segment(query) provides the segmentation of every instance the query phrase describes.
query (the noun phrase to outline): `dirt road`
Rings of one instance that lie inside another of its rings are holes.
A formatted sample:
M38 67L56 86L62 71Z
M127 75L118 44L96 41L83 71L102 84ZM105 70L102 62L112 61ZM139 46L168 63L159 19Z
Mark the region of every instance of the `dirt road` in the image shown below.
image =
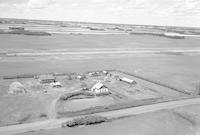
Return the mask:
M161 103L149 105L147 105L136 107L119 110L111 111L107 112L103 112L94 114L95 115L99 115L110 118L115 118L125 116L136 115L149 112L157 111L163 109L172 109L178 107L186 106L189 105L200 104L200 98L195 98L191 99L187 99L175 101L173 101ZM32 123L16 125L4 127L0 127L0 135L9 135L14 134L27 132L37 130L44 130L56 128L60 128L62 123L73 119L74 117L70 117L72 118L53 119L46 120L44 121L40 121Z
M199 54L200 52L200 48L191 49L185 48L100 48L102 49L97 48L95 49L85 49L79 50L81 49L71 50L62 49L56 50L39 50L41 51L35 50L22 50L18 52L8 52L2 55L5 57L7 56L8 57L15 56L13 57L20 56L25 56L23 57L29 56L27 57L34 56L50 56L57 55L55 56L64 55L102 55L111 54L115 55L126 54L163 54L174 54L178 53L187 54Z
M57 98L53 100L49 106L47 110L48 110L48 118L51 119L55 119L57 117L56 108L56 104L59 99L60 98Z

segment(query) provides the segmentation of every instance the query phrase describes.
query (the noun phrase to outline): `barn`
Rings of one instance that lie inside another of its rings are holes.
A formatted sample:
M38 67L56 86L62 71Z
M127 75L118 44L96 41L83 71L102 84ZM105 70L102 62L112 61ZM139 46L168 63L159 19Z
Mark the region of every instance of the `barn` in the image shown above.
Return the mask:
M41 84L51 83L56 82L56 80L55 76L54 76L50 74L46 75L40 75L38 78Z

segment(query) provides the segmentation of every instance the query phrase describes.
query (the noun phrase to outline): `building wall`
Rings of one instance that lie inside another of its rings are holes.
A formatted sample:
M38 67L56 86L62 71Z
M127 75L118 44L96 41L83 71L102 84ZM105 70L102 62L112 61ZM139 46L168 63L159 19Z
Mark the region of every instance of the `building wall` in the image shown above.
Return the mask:
M100 89L95 89L94 92L98 94L103 93L107 93L108 91L109 93L108 88L102 88Z
M45 79L47 80L42 80L39 82L44 83L51 83L55 81L55 79Z

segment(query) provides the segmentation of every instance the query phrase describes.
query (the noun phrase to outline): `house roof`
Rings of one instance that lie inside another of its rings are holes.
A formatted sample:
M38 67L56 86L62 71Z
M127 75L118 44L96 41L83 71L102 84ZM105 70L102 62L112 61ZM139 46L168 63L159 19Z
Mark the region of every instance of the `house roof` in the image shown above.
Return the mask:
M128 78L124 77L121 79L121 80L131 83L135 82L134 81Z
M103 87L105 85L101 83L97 83L91 88L94 89L99 89Z
M54 83L50 83L50 85L55 86L61 85L61 83L59 82L52 82Z
M56 78L52 75L50 74L49 74L47 75L40 75L39 78L41 80L51 80Z

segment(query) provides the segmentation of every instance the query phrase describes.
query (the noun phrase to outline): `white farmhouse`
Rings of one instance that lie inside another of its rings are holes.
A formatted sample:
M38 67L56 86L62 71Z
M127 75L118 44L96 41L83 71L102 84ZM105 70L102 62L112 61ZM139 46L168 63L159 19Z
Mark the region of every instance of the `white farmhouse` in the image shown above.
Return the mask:
M95 93L96 94L109 94L109 90L108 89L105 85L99 82L95 84L91 89L91 91Z
M61 83L57 81L55 82L50 83L50 84L53 88L57 88L62 87Z

